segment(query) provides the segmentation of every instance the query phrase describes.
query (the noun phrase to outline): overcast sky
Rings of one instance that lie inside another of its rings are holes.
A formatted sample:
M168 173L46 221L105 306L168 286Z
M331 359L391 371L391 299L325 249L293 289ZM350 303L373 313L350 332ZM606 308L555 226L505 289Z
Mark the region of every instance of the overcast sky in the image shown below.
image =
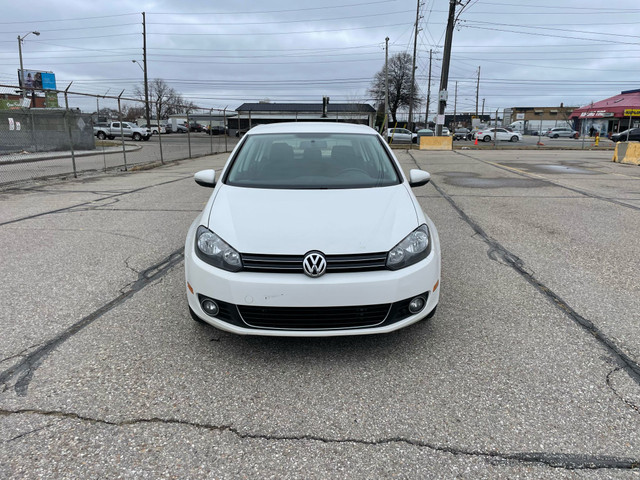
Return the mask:
M234 109L243 103L269 99L276 102L320 102L324 94L334 102L372 102L368 92L374 74L384 66L384 37L390 37L390 55L400 52L412 53L417 2L413 0L365 1L361 0L291 1L136 1L111 0L107 2L32 0L25 2L5 2L0 19L0 84L16 85L19 64L17 36L36 30L41 36L29 35L23 41L24 69L53 71L61 90L73 81L72 91L101 94L134 96L134 85L142 85L142 70L132 60L142 61L142 11L146 11L149 78L162 78L189 100L202 107ZM610 2L584 0L472 0L460 15L454 35L449 84L448 110L453 111L455 85L458 81L457 111L475 111L477 71L480 66L479 104L485 99L485 112L516 106L584 105L640 86L640 2L633 0ZM429 57L429 50L433 50L432 98L437 98L448 7L448 0L422 0L420 8L416 80L426 97ZM90 112L94 102L73 97L72 104ZM431 113L437 107L432 99Z

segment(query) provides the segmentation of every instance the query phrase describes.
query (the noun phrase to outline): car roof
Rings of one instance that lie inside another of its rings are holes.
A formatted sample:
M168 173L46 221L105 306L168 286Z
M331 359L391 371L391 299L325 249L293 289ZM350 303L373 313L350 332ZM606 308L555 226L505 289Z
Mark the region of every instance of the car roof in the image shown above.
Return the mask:
M366 125L331 122L281 122L283 123L265 124L256 126L250 129L247 133L248 135L278 133L341 133L364 134L374 135L378 132Z

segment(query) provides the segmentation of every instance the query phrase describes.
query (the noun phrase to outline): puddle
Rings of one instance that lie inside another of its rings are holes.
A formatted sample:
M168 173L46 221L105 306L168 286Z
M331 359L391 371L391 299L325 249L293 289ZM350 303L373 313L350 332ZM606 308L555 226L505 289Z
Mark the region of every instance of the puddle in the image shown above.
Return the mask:
M548 173L571 174L594 175L601 175L601 173L571 165L543 164L513 163L506 164L499 164L506 167L513 167L532 173Z
M456 172L441 173L437 176L443 176L445 181L448 185L471 188L534 188L547 185L547 182L538 179L516 178L484 178L472 173Z

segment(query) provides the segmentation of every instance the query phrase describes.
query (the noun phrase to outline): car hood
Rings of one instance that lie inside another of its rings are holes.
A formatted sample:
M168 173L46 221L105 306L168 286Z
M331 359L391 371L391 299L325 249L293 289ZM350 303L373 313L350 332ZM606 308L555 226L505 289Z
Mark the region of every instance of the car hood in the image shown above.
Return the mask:
M322 190L292 190L245 188L220 185L209 213L209 228L240 252L270 254L304 254L312 250L319 250L326 254L380 252L389 250L418 226L418 215L410 194L405 184L378 188Z

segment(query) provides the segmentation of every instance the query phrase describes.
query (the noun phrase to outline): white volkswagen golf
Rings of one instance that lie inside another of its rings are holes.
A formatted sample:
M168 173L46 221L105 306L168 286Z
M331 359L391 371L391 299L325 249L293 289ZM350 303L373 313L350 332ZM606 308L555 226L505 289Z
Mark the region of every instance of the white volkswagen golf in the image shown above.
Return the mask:
M338 123L282 123L258 126L250 130L235 148L218 178L214 169L197 172L194 179L198 184L215 188L203 211L195 220L188 231L185 248L185 276L190 313L194 319L237 334L284 336L329 336L383 333L400 329L434 314L438 303L441 263L439 238L435 226L423 212L410 188L427 184L431 175L421 170L411 170L406 180L395 156L378 133L367 126Z

